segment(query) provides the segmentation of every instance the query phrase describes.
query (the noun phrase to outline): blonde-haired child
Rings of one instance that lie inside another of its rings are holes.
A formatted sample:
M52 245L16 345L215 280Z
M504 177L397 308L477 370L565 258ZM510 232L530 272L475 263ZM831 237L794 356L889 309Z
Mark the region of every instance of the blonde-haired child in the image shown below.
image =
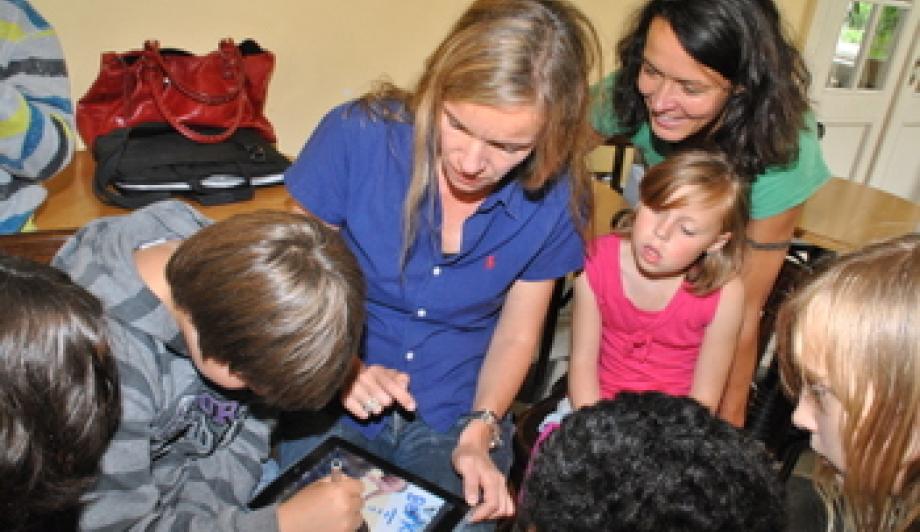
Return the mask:
M686 151L674 155L650 169L640 185L640 201L632 217L616 232L599 238L589 247L584 273L576 278L573 313L573 339L568 382L569 396L573 409L593 403L602 398L611 398L621 391L655 391L690 396L715 412L724 391L741 322L743 288L737 275L740 268L747 209L747 188L723 155L701 151Z
M811 446L822 457L814 478L829 510L831 528L838 520L846 531L917 530L920 525L920 235L912 234L869 246L835 261L784 303L777 322L782 377L789 391L799 399L793 418L795 424L812 433Z

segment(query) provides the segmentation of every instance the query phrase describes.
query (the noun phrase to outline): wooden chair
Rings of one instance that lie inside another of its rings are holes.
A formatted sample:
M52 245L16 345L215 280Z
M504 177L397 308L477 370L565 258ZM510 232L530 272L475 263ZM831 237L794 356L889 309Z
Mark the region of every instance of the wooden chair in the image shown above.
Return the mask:
M48 230L4 235L0 235L0 252L30 259L42 263L48 264L61 245L73 234L75 230Z
M623 181L628 175L627 169L632 163L636 155L632 143L626 135L616 135L608 138L591 153L588 158L588 165L590 170L607 181L611 188L622 195L623 192Z

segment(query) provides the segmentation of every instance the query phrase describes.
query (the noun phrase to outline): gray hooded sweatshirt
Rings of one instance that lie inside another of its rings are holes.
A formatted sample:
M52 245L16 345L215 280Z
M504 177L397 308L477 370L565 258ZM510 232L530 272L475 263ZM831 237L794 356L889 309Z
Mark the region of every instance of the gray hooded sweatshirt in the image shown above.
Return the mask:
M183 202L167 201L148 206L127 215L97 219L78 231L60 250L51 264L69 273L73 280L100 298L105 306L112 350L117 360L122 398L122 413L117 432L102 460L100 479L85 499L87 503L79 522L82 530L209 531L277 531L275 506L251 512L245 508L260 478L261 464L268 457L274 412L251 402L251 394L225 391L203 379L188 356L185 341L170 313L139 277L132 252L151 243L186 238L211 222Z

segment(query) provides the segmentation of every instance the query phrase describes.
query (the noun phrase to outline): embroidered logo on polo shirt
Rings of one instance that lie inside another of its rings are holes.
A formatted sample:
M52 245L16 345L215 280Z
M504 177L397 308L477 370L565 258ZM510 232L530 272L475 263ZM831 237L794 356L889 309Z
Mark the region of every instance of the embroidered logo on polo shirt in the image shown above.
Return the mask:
M495 256L493 255L488 255L485 260L485 269L490 270L494 269L495 265Z

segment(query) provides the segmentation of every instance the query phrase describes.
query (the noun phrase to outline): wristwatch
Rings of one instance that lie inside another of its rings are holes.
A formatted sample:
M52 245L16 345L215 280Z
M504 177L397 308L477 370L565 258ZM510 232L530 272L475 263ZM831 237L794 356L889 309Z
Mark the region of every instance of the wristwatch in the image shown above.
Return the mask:
M502 444L501 434L501 430L498 417L494 411L487 409L473 411L467 415L467 425L470 421L477 420L485 422L489 427L491 432L491 436L489 444L489 449L494 449Z

